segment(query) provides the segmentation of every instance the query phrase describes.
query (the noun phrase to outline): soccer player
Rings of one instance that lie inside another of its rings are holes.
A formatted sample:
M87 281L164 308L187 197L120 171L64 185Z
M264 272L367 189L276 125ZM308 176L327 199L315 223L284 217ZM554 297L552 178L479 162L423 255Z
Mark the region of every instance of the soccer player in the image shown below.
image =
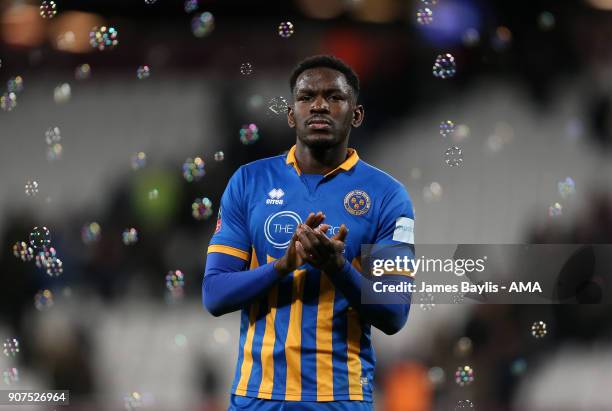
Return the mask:
M260 160L241 166L232 176L222 197L216 228L209 247L202 289L204 305L215 317L241 309L239 350L229 410L372 410L375 357L371 342L371 325L390 335L399 331L407 320L410 304L361 304L360 252L362 244L388 245L405 249L404 254L414 258L413 207L407 192L399 181L359 159L357 152L347 146L351 128L360 126L364 118L364 108L358 103L359 81L355 71L334 56L315 56L302 61L289 78L295 104L288 109L288 125L296 131L296 143L287 154Z

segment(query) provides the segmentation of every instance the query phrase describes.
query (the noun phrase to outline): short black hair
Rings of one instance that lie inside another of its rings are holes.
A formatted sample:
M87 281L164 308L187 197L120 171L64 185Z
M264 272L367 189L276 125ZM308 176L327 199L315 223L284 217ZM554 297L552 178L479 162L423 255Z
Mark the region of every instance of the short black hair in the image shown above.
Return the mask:
M289 80L291 91L293 94L297 79L303 72L309 69L321 67L331 68L340 72L344 75L348 83L352 88L356 99L359 94L359 78L353 69L343 61L336 57L331 55L316 55L307 58L298 63L298 65L294 68Z

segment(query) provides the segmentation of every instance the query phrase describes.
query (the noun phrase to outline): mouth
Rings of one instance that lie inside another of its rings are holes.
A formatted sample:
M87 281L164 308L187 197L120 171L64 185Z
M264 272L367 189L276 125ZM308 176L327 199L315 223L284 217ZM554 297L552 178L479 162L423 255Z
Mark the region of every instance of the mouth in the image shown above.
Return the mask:
M331 121L324 118L314 118L307 121L306 124L308 128L318 130L322 130L331 129L332 127L332 123Z

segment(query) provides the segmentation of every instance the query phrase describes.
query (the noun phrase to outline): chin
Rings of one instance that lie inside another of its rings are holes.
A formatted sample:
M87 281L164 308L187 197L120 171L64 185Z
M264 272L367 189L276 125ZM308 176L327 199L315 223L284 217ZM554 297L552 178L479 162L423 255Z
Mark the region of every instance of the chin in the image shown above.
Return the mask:
M302 143L311 148L316 149L323 149L330 148L339 144L340 143L333 134L325 133L311 133L301 138Z

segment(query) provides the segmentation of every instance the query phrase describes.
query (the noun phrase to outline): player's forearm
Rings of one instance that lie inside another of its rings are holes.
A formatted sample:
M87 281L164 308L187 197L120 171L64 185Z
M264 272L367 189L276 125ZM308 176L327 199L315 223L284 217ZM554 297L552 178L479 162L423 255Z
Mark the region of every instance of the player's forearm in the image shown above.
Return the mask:
M226 271L227 267L209 266L208 262L207 265L202 287L202 293L203 303L207 310L214 316L218 316L244 308L267 292L280 278L272 263L267 264L251 270L239 271Z
M360 314L365 321L389 335L397 333L405 324L407 320L410 306L409 300L404 304L361 304L361 287L363 279L362 274L346 261L341 270L335 273L328 275L335 287L340 290L347 299L352 307L358 310Z

